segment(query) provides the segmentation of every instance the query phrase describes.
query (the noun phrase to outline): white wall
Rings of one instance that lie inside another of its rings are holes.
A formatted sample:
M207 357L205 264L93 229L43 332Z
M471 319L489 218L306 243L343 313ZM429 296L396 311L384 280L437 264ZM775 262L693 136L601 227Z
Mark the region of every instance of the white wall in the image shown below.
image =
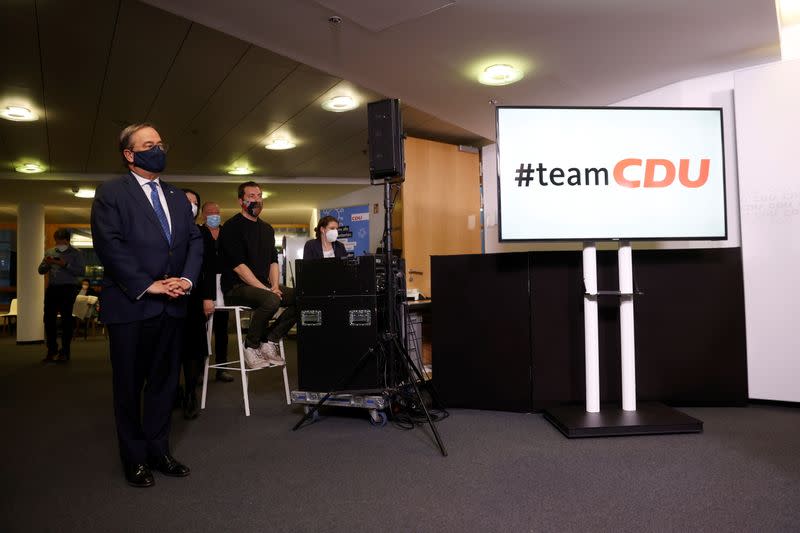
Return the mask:
M742 242L747 328L749 394L751 398L798 402L800 398L800 337L796 334L798 309L798 266L800 262L800 167L798 163L800 112L800 60L762 66L737 72L734 79L736 107L740 189L742 200Z
M381 242L384 228L384 209L383 205L384 197L383 186L373 185L375 186L368 186L350 193L329 200L317 206L318 211L325 208L348 207L368 204L370 216L369 222L370 240L370 252L374 253ZM374 204L378 204L378 212L374 213ZM313 222L315 226L317 221Z
M619 102L619 106L688 107L721 107L723 111L728 237L727 241L710 241L635 243L634 248L742 247L744 273L749 393L749 398L799 402L800 398L800 337L794 333L798 294L797 274L800 263L800 167L797 163L800 116L800 61L775 63L684 81ZM497 237L496 151L494 145L483 149L482 164L484 185L485 239L487 252L556 249L579 249L581 243L523 244L499 244ZM610 243L600 247L614 248Z
M665 87L613 104L617 106L648 107L722 107L723 113L724 145L726 165L726 190L728 239L724 241L683 241L635 242L633 248L681 248L736 247L740 245L738 174L736 159L735 127L733 93L734 72L726 73L688 80ZM496 151L495 144L484 148L482 152L482 164L484 191L485 249L487 253L535 250L579 250L582 243L500 243L498 239ZM606 243L601 248L616 248L616 244Z

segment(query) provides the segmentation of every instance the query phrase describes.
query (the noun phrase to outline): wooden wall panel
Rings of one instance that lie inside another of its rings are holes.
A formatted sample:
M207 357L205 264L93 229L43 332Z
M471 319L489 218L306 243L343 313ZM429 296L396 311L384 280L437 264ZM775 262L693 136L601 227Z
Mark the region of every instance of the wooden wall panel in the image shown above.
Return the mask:
M479 158L477 153L462 152L454 145L413 138L407 138L405 144L406 173L402 189L402 219L400 231L403 254L406 261L407 288L418 288L425 296L431 296L431 255L440 255L481 253L480 192Z

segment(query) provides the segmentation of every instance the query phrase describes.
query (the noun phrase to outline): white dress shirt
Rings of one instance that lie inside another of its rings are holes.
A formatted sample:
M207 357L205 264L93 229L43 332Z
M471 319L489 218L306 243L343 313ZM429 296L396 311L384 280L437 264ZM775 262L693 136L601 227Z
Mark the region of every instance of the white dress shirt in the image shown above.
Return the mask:
M160 178L156 177L153 181L157 185L156 189L157 189L161 205L166 215L170 230L171 233L172 229L172 226L170 213L163 190L160 183ZM137 180L146 196L148 201L152 206L151 193L152 190L149 184L152 181L140 176L134 172L131 172Z
M152 189L149 184L152 181L156 183L160 202L165 213L170 228L170 232L172 232L172 226L170 213L163 190L158 177L152 180L142 177L132 171L130 172L137 180L146 196L148 201L152 206L151 193ZM190 284L189 293L193 287L192 281L187 278L181 277L181 279L186 281ZM136 298L138 301L147 291L146 290Z

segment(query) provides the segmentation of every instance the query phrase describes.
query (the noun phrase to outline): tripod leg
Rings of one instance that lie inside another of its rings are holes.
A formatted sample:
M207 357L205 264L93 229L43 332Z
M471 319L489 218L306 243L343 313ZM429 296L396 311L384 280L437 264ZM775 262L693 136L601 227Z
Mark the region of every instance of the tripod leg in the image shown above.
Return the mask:
M448 455L446 449L426 407L415 379L409 374L409 379L415 392L417 398L425 414L428 424L432 431L437 444L442 455L446 457ZM414 366L408 354L403 350L398 350L404 357L407 365ZM386 349L382 347L382 349Z
M293 428L294 432L307 420L313 416L335 391L339 390L356 375L371 354L374 354L374 348L370 347L361 357L357 362L350 373L346 375L334 384L333 388L329 390L329 392L314 405L304 413L303 417L299 421Z

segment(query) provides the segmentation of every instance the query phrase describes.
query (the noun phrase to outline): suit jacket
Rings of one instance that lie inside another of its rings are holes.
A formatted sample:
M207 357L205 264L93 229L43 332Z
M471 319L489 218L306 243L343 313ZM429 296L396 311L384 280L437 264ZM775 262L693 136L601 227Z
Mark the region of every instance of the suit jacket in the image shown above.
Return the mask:
M105 183L97 189L91 212L91 225L94 248L104 268L103 289L101 293L101 321L108 324L134 322L157 316L164 312L178 318L186 316L186 297L171 299L163 295L152 295L145 292L154 281L171 277L183 277L190 280L196 289L201 267L203 252L203 240L192 216L190 205L182 191L161 180L161 185L170 212L172 243L167 242L152 205L134 176L130 173Z
M324 259L321 240L316 238L307 241L304 246L303 260L314 259ZM342 258L347 256L347 252L345 246L339 241L333 241L334 258Z

